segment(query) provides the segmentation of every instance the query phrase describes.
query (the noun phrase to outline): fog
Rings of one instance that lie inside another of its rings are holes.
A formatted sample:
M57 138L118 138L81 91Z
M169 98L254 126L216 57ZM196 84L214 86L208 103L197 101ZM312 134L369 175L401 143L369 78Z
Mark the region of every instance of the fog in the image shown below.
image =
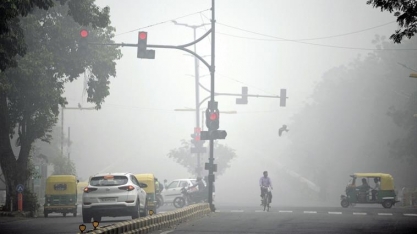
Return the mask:
M302 145L300 136L316 131L316 125L293 126L300 111L312 102L312 95L317 85L331 69L347 65L359 57L366 57L376 45L372 43L376 35L389 37L397 27L394 16L371 7L364 1L339 0L293 1L261 0L222 0L216 2L216 92L241 93L241 86L247 86L250 94L269 95L278 95L281 88L287 88L287 107L279 107L279 100L274 98L249 98L248 105L235 105L235 97L216 96L220 111L236 111L236 114L221 114L220 127L228 132L228 137L220 142L236 150L237 156L223 175L216 177L216 203L255 204L259 202L258 181L264 170L268 170L273 184L274 204L290 205L327 203L338 205L338 195L342 193L351 173L358 172L383 172L387 167L377 167L375 158L365 160L357 159L360 167L319 159L326 173L325 177L330 179L327 199L317 199L306 195L314 192L314 188L322 186L307 168L309 163L300 159L296 154L308 154L314 157L324 153L311 142ZM154 61L136 58L136 48L124 47L122 60L117 61L117 77L111 79L110 94L106 99L101 110L65 110L64 123L65 135L71 127L71 158L75 163L78 177L85 179L98 172L113 172L154 173L157 178L169 180L192 177L186 169L167 157L169 150L180 147L180 139L189 140L195 126L195 112L173 111L185 108L195 109L194 59L180 50L157 49ZM141 29L148 32L148 44L177 45L193 41L193 30L187 27L174 25L171 20L192 25L209 24L211 1L179 0L175 1L163 0L158 1L132 0L117 1L97 0L99 7L109 6L112 24L117 30L114 40L118 43L137 43L137 31ZM76 107L79 103L84 107L91 107L83 90L83 79L79 80L66 86L67 107ZM210 40L206 38L197 45L198 55L210 55ZM200 63L201 83L209 88L209 70ZM323 142L341 151L339 141L355 138L354 134L332 142ZM278 129L286 123L290 131L278 137ZM201 37L211 26L198 28L197 33ZM350 145L358 155L363 153L354 142ZM200 88L200 100L210 95ZM309 153L302 153L300 148L308 148ZM380 145L386 145L387 138L383 138ZM202 156L202 163L207 162L207 156ZM404 80L410 71L404 71ZM329 115L338 111L329 109ZM64 155L69 152L65 146Z

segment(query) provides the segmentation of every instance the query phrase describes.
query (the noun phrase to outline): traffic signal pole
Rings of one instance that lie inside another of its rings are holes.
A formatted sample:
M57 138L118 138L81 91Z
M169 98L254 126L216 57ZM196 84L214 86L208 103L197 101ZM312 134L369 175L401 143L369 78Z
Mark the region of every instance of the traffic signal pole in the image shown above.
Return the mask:
M212 0L212 6L211 11L212 9L211 30L211 65L210 69L211 81L211 105L214 105L215 89L215 0ZM211 211L213 212L215 211L215 207L213 203L213 193L214 171L213 172L214 164L214 140L211 138L209 142L210 143L209 148L210 146L209 155L209 170L208 181L209 185L208 192L208 200L210 207Z
M147 44L147 32L139 32L138 39L138 44L112 43L96 43L88 42L88 45L105 45L110 46L133 47L138 47L138 58L147 59L155 59L155 51L151 50L147 50L147 48L155 48L176 49L184 51L189 53L193 55L205 65L206 65L210 72L211 78L211 82L210 101L207 110L214 111L215 109L218 113L217 104L214 100L215 94L215 79L215 11L215 0L212 0L212 5L211 12L212 10L211 28L203 35L196 40L190 43L176 46L170 45L155 45ZM209 172L208 181L208 199L211 211L215 212L215 207L213 203L213 198L212 196L213 192L214 172L216 167L217 166L213 164L214 160L213 154L214 143L214 139L224 139L227 134L225 130L219 131L215 130L211 130L210 133L221 133L222 137L216 138L210 137L210 145L209 162L206 168ZM186 48L199 42L203 39L210 34L211 32L211 65L195 52L191 50Z

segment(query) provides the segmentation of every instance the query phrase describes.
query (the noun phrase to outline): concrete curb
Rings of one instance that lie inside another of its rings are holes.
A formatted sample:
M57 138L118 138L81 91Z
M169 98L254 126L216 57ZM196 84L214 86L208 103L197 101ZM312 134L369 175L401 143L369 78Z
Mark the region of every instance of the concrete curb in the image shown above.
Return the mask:
M0 211L0 216L3 217L31 217L31 213L29 212L13 211L15 212L4 211Z
M167 212L162 214L158 214L128 221L121 222L116 224L99 227L95 230L89 230L83 233L106 234L113 234L126 233L130 234L137 233L142 234L167 228L180 223L188 220L206 215L212 212L211 211L209 204L205 203L206 204L196 204L183 208L173 211Z

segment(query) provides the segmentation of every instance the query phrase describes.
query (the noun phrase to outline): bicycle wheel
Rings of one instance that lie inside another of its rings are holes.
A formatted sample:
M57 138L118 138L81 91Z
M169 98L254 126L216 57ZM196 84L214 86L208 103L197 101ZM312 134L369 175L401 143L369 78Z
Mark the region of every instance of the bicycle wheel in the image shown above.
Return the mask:
M265 193L263 199L264 211L265 211L268 205L267 203L268 201L268 195L269 194Z

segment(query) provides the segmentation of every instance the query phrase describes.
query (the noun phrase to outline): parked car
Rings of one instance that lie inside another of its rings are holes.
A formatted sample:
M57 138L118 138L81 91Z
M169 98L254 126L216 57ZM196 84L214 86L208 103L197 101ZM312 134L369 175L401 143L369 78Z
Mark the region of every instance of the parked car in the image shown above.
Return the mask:
M174 180L170 183L168 185L162 192L162 194L164 201L165 204L172 203L176 197L182 197L181 189L185 187L189 187L196 184L196 179L178 179ZM207 187L207 185L206 182L203 179L203 181Z
M82 207L83 223L90 223L92 218L96 221L100 222L102 217L108 216L112 217L123 216L130 216L134 219L147 215L146 193L143 188L147 188L147 185L139 182L133 174L129 173L109 173L105 174L98 174L91 177L88 186L84 189Z

